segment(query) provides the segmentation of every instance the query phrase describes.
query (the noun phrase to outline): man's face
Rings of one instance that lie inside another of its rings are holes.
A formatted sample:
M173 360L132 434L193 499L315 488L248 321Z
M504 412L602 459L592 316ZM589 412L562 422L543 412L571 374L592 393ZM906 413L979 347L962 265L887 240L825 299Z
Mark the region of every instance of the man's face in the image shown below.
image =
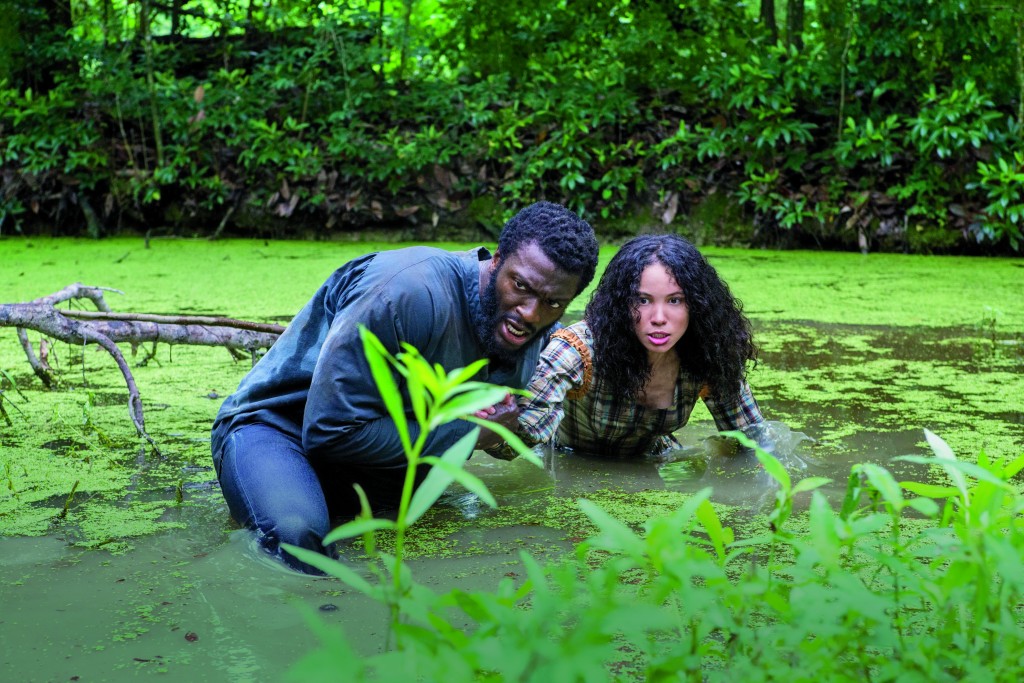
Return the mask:
M491 266L490 279L481 296L485 320L481 335L487 345L488 355L498 359L513 360L532 338L558 320L577 292L579 277L560 270L535 242L522 246L512 255L495 254Z

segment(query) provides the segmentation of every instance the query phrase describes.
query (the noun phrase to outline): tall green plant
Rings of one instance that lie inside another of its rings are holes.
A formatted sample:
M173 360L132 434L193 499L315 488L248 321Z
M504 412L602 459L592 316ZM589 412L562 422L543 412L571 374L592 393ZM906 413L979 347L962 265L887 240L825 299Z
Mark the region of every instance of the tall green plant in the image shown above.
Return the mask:
M1024 559L1024 498L1008 481L1024 468L1024 455L1008 463L992 461L982 452L976 465L958 461L940 438L925 432L935 457L906 457L910 461L941 467L950 485L897 482L886 469L869 463L853 466L841 505L835 510L818 489L826 481L811 477L795 483L777 460L757 448L756 457L778 486L766 533L741 540L719 515L706 489L694 495L669 516L649 520L638 531L587 500L579 504L597 531L570 557L544 566L521 553L526 580L519 588L505 578L495 591L432 593L411 582L406 609L412 620L397 629L399 649L360 659L337 633L318 625L324 645L291 672L297 680L396 680L400 677L453 681L793 681L794 672L809 672L818 680L843 681L1015 681L1024 671L1024 632L1018 606L1024 598L1024 577L1018 568ZM802 530L787 527L798 496L810 492ZM774 544L780 552L766 557L764 551Z
M501 425L475 417L473 413L501 401L512 389L470 380L488 362L483 358L463 368L447 371L439 365L432 365L411 345L403 344L403 351L393 356L372 332L361 325L360 335L366 357L386 410L394 423L406 455L407 465L397 516L394 520L374 518L364 493L356 486L363 508L358 518L333 530L322 542L327 545L362 535L367 549L380 562L376 572L379 583L374 586L343 563L312 551L285 544L284 548L299 559L343 580L352 587L378 600L390 608L392 633L400 631L405 607L416 588L409 569L404 560L404 546L407 531L455 481L477 495L489 506L495 507L497 502L480 479L462 468L472 453L481 427L473 428L440 456L424 453L426 439L433 429L457 419L464 419L496 431L525 458L540 466L540 460L517 436ZM375 551L373 534L381 529L395 533L394 556ZM405 380L410 406L403 405L402 393L393 373ZM420 486L415 486L417 469L422 465L431 468ZM411 421L419 428L411 429Z

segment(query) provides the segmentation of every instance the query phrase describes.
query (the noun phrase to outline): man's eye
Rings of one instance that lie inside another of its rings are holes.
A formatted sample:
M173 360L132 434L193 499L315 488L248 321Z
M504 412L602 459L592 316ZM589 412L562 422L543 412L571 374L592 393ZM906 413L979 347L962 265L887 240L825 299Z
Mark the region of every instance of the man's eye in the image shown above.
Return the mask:
M562 308L562 304L560 302L556 301L549 301L548 303L549 307L554 309L558 309Z
M515 278L514 283L515 287L520 290L525 290L526 288L525 284L520 280Z

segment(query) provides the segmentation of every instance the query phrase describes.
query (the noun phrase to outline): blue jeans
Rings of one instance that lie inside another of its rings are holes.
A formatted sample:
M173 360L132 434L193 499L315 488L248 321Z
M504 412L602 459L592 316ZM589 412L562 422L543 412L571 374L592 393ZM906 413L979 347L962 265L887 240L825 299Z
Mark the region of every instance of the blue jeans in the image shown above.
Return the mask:
M406 468L377 468L331 465L313 465L306 456L300 440L268 425L259 423L240 427L228 435L221 449L212 456L223 494L233 518L241 524L255 531L262 546L290 566L302 572L317 574L323 573L281 550L280 543L286 543L325 554L332 554L322 543L334 518L354 516L359 510L359 500L351 484L359 483L366 493L375 512L397 507Z

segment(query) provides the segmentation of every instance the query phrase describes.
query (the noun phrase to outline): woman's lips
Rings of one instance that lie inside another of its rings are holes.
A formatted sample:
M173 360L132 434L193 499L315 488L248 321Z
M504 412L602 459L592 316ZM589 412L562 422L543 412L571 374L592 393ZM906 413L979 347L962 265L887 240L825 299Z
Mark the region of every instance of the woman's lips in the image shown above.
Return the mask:
M666 344L671 338L669 334L665 333L651 333L646 336L652 345L659 346Z

